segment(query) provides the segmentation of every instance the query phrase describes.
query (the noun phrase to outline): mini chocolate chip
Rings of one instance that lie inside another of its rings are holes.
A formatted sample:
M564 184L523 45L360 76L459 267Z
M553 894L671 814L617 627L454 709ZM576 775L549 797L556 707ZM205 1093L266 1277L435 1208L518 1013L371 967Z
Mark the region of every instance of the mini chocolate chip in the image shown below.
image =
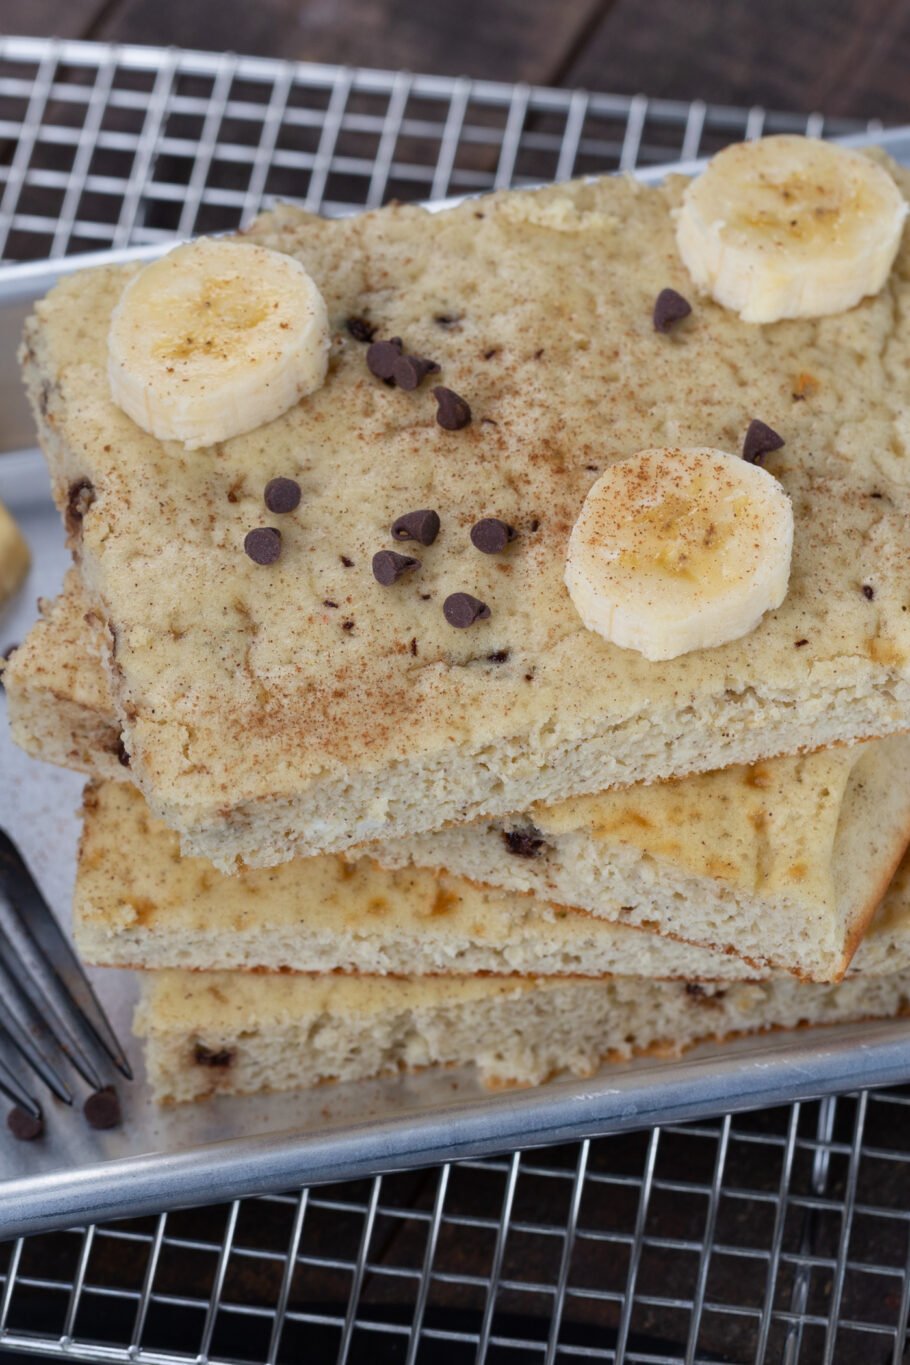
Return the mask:
M461 629L469 627L478 620L484 620L489 618L491 614L490 609L486 604L469 594L461 592L448 595L443 604L443 612L446 620L451 626Z
M502 831L502 836L508 852L515 856L526 858L536 858L541 857L547 846L541 831L533 823L523 827Z
M800 648L805 646L809 643L807 638L801 638L795 642L795 647Z
M402 575L419 567L420 561L412 557L399 554L390 550L381 550L374 554L372 561L372 571L375 579L383 586L392 586Z
M342 630L349 633L354 630L355 622L351 619L342 620L341 626Z
M483 358L486 360L490 360L498 354L499 348L494 347L488 349L483 352Z
M323 606L326 608L333 609L331 608L337 609L338 603L330 599L323 599Z
M416 637L412 637L410 641L409 649L412 656L416 657L418 653L418 643Z
M413 539L425 546L431 546L437 537L440 529L440 518L434 509L421 509L401 515L392 523L391 536L398 541Z
M92 505L96 497L94 485L88 479L84 478L73 483L68 490L65 524L68 534L73 537L79 532L85 515Z
M727 991L720 989L714 989L711 993L703 986L697 982L687 982L685 988L686 994L709 1007L715 1007L725 998Z
M470 535L471 542L477 549L486 554L497 554L502 553L508 544L516 538L517 534L514 528L500 519L491 517L482 519L471 528Z
M437 386L432 390L438 405L436 417L437 424L447 430L454 431L462 429L470 423L472 415L469 404L455 392L448 388L441 386Z
M120 1125L122 1118L119 1098L113 1086L108 1085L96 1091L86 1099L83 1109L86 1120L91 1128L101 1130L111 1129Z
M349 317L346 321L345 326L350 336L356 341L368 344L372 342L378 327L361 317Z
M862 591L867 600L872 601L875 595L874 587L869 584L864 584L862 587Z
M402 354L403 344L401 338L396 337L388 340L376 341L369 346L366 355L366 362L369 370L376 377L386 381L392 380L395 364Z
M457 325L461 320L461 315L443 314L439 314L434 317L434 321L437 325L448 328Z
M545 348L541 347L534 352L534 359L537 360L541 359L544 354Z
M118 737L116 754L118 761L122 767L128 768L132 765L129 753L123 741L122 737Z
M440 368L438 363L425 357L408 355L402 355L395 362L392 377L397 385L406 392L416 390L428 374L438 372Z
M490 653L487 657L488 661L495 664L501 664L507 661L510 656L510 651L507 647Z
M275 514L285 514L293 511L299 506L301 499L301 489L298 481L285 477L277 477L268 482L264 491L264 503L268 510Z
M0 654L0 660L7 664L19 645L13 644L6 647ZM0 670L0 692L4 692L3 676L3 672Z
M279 558L281 551L281 533L276 528L264 527L249 531L244 540L244 551L256 564L267 565L274 563Z
M14 1137L21 1141L32 1141L42 1136L44 1129L44 1122L41 1116L36 1117L16 1104L7 1115L7 1126Z
M226 1068L232 1065L234 1058L234 1053L228 1049L210 1049L198 1041L194 1049L193 1059L196 1065L214 1068Z
M874 499L883 499L883 494L879 491L872 491L869 496Z
M742 449L742 458L750 463L761 465L765 455L784 446L784 439L768 425L757 419L753 419L748 426L744 439Z
M529 525L529 532L534 533L539 529L540 525L540 520L537 518L533 518Z
M661 333L667 333L671 326L690 315L692 311L691 305L682 295L672 288L664 288L658 295L655 302L653 312L653 325L655 330Z
M342 554L339 556L341 562L344 567L349 568L354 566L354 561L346 555Z

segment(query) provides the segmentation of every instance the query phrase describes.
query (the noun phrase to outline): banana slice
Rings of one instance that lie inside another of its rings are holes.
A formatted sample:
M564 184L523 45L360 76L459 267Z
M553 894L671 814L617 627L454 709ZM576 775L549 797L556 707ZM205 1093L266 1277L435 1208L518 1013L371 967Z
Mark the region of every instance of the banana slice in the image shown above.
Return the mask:
M294 258L256 245L204 238L176 249L141 270L127 286L113 312L108 340L110 384L113 400L143 429L159 439L182 441L190 451L232 438L273 420L323 384L328 363L329 329L325 304L313 280Z
M21 584L28 570L30 563L30 553L26 542L13 518L1 502L0 504L0 608L11 597Z
M892 177L877 163L855 151L797 135L779 135L727 147L713 158L704 173L687 186L677 220L677 243L680 254L695 283L747 322L766 323L785 318L812 317L841 312L883 288L900 243L907 205Z
M585 625L620 647L637 650L649 660L666 660L694 650L713 647L751 632L766 611L779 607L787 592L793 537L793 515L789 498L772 474L729 453L710 448L649 449L614 464L593 484L570 536L565 579L571 598Z

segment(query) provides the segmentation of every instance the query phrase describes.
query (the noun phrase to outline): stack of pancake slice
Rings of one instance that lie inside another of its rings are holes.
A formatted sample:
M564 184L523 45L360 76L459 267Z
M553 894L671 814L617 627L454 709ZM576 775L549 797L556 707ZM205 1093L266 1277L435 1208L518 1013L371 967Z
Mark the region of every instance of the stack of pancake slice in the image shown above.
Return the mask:
M435 215L400 206L333 223L284 207L262 216L237 243L289 254L305 266L325 301L332 340L326 382L279 418L202 447L149 435L112 401L107 371L110 318L138 267L110 267L69 276L38 307L26 330L22 363L75 566L3 673L13 737L34 757L88 774L73 915L76 944L88 964L135 968L143 982L136 1021L155 1097L166 1102L354 1079L435 1064L475 1064L485 1084L536 1084L563 1070L588 1075L604 1062L747 1032L897 1015L910 1004L910 488L904 448L910 380L910 249L905 244L880 291L829 317L755 324L696 291L675 247L674 220L686 185L674 178L656 189L618 179L499 194ZM793 565L785 601L739 639L658 662L609 642L583 624L564 586L567 540L591 485L612 462L655 447L736 451L757 418L781 438L763 462L793 501ZM415 509L437 513L438 533L398 546L413 562L383 577L370 564L403 537L390 530ZM385 383L366 355L378 338L420 362ZM690 299L692 312L669 330L654 326L654 299L667 287ZM277 477L297 483L300 505L273 513L263 490ZM490 519L510 530L508 544L482 549L471 529ZM273 561L242 548L253 529L279 533Z

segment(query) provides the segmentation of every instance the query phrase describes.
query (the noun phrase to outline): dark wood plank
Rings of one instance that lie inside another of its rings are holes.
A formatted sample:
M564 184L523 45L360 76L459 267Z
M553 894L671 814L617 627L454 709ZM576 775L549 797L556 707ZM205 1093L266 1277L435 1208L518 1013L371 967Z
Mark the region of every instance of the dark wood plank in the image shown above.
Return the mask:
M92 25L106 8L105 0L26 0L0 0L0 34L45 37L53 36L69 38L79 38L92 36Z
M100 27L97 37L127 42L160 43L271 56L516 81L549 83L573 50L578 37L602 11L603 0L431 0L253 0L210 0L206 3L189 3L185 0L119 0Z
M910 7L898 0L730 0L699 0L695 5L673 0L617 0L563 76L565 85L678 98L735 103L899 122L910 119L910 92L906 75L910 65Z

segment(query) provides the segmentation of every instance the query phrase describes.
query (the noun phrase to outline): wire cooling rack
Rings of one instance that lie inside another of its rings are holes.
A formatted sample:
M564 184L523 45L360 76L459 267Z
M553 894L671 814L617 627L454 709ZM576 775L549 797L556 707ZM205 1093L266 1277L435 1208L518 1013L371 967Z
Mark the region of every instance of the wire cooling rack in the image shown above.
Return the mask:
M0 1247L0 1353L22 1351L54 1358L148 1363L296 1362L562 1362L582 1358L653 1365L725 1361L882 1365L903 1362L910 1306L910 1094L878 1092L549 1149L19 1240ZM866 125L742 109L145 48L8 38L0 41L0 255L9 261L163 240L233 227L276 198L293 199L318 212L339 213L394 198L430 198L693 157L762 131L852 132Z
M655 1364L729 1361L882 1365L902 1360L910 1303L909 1095L877 1092L738 1117L414 1172L27 1239L0 1249L6 1287L0 1298L0 1337L8 1345L77 1360L140 1362L305 1362L394 1363L622 1361Z
M294 199L315 212L338 213L396 198L431 198L699 156L735 139L768 131L850 132L870 125L709 105L435 77L150 48L12 38L0 41L0 256L13 260L144 243L232 228L273 199Z

